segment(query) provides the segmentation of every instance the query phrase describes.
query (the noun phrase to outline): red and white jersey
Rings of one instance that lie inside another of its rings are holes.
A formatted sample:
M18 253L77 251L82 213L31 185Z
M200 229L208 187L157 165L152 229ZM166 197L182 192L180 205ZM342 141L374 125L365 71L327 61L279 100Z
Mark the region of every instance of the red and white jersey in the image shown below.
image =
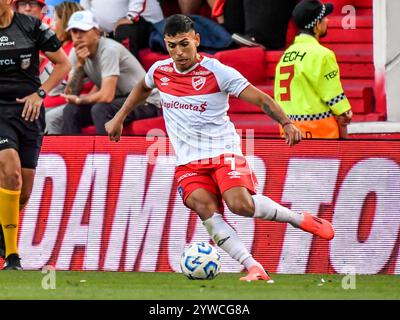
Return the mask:
M250 83L236 70L223 64L215 59L202 56L200 62L184 72L178 72L171 58L156 62L149 70L145 78L146 86L150 88L158 88L161 98L161 105L168 134L175 151L178 165L186 164L196 160L212 158L225 153L231 153L241 155L240 138L236 131L234 126L227 115L229 94L237 97Z

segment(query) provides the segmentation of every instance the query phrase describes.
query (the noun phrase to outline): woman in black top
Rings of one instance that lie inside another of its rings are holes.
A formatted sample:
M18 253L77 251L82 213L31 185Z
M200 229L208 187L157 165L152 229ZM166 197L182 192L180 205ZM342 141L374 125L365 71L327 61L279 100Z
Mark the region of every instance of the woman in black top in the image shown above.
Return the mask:
M19 212L28 201L32 188L35 171L40 151L45 126L43 100L47 92L63 80L70 69L70 64L55 34L37 18L13 12L11 7L13 0L0 0L0 223L4 233L0 232L0 252L6 259L3 269L21 269L17 245L17 239ZM39 51L43 52L54 64L54 69L47 81L41 84L39 78Z

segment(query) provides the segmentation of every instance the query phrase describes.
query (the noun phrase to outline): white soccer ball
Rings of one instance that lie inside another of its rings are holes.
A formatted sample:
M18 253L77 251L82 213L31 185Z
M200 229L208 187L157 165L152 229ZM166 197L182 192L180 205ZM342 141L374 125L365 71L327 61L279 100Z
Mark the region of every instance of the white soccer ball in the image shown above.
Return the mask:
M189 245L186 249L182 255L180 263L183 274L187 277L192 280L209 280L213 279L218 275L220 268L221 264L220 262L221 258L215 247L205 242L197 242Z

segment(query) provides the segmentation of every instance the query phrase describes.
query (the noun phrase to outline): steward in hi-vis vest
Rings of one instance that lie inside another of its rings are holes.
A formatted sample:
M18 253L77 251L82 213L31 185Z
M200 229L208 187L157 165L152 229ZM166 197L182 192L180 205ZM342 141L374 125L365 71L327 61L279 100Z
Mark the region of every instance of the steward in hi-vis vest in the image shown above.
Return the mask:
M345 137L345 128L351 120L352 115L350 103L346 97L340 81L340 73L334 52L319 43L319 39L327 34L328 17L325 17L333 11L333 4L323 4L316 0L303 0L295 8L293 12L293 19L300 29L299 35L295 38L294 42L283 54L276 68L274 93L276 101L280 104L290 119L302 132L304 138L326 138L330 139Z

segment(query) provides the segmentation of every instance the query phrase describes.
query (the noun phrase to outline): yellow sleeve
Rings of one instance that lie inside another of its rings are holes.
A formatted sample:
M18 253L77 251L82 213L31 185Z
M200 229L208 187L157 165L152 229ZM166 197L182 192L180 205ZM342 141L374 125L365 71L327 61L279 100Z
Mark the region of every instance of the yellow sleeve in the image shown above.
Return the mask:
M315 69L317 70L319 69L319 75L317 76L318 82L315 86L315 89L321 98L328 106L335 115L339 115L351 109L351 106L344 92L340 79L340 71L339 67L337 63L335 54L331 51L322 57L321 62L320 68Z

